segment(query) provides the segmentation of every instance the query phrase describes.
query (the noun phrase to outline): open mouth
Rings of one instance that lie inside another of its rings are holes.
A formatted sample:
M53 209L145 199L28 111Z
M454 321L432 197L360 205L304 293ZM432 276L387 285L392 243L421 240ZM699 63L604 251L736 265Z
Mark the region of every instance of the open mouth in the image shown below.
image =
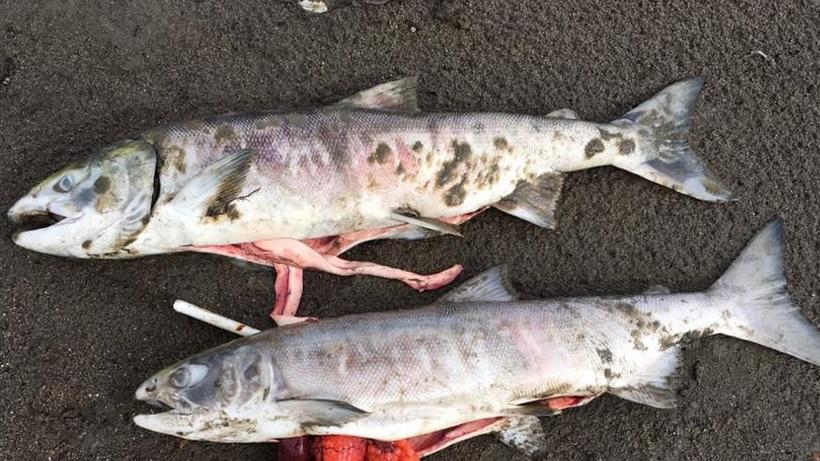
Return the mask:
M18 232L22 232L32 230L42 229L61 222L66 219L66 217L50 211L44 211L40 212L34 212L22 215L17 215L11 218L17 226Z

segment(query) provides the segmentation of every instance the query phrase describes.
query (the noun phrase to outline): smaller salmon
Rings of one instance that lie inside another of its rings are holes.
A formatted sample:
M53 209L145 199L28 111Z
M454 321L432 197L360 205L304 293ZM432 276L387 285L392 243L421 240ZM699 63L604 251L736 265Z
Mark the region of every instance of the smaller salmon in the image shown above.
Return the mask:
M243 338L183 360L157 373L138 388L136 398L169 406L171 411L135 416L135 423L144 428L189 439L225 442L266 442L306 436L350 436L382 441L406 441L422 457L477 434L496 433L503 442L534 455L548 449L538 416L552 415L585 404L606 393L649 406L665 409L676 405L678 376L684 338L721 334L753 342L820 366L820 333L802 314L787 292L783 264L783 224L778 219L761 231L728 269L706 292L673 294L657 288L639 295L522 301L502 272L495 268L471 280L431 305L420 309L370 313L289 325Z

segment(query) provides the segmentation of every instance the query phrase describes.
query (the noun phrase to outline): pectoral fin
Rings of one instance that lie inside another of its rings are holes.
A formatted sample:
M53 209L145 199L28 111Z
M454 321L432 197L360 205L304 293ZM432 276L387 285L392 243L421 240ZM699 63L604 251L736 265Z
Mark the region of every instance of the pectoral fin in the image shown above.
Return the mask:
M292 418L301 422L302 426L307 427L315 426L328 427L340 427L350 422L369 414L369 413L345 402L331 400L315 399L293 399L278 401L276 405L288 413Z
M414 216L411 214L397 210L391 213L391 218L398 221L414 225L423 228L438 232L438 233L458 236L462 236L456 227L447 223L436 219Z
M502 211L544 228L555 228L557 223L554 215L555 207L559 198L563 179L561 173L548 173L539 177L533 182L521 181L513 193L492 206Z
M203 169L200 173L189 180L179 191L172 200L175 207L182 210L191 210L202 218L217 218L221 216L226 216L230 219L236 218L236 210L233 202L241 198L245 181L253 159L254 151L249 149L245 149L229 155Z

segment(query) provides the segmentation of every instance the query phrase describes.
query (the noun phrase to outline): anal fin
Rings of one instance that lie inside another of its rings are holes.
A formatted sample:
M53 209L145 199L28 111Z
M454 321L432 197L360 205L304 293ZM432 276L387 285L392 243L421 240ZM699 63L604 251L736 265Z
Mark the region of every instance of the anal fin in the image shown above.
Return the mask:
M504 198L493 206L500 210L543 228L555 228L557 224L555 217L555 208L559 198L564 177L559 173L548 173L540 176L533 182L521 181L513 193Z
M676 402L679 383L679 371L681 350L680 346L676 345L658 353L654 357L647 360L645 366L628 386L611 388L609 392L621 398L642 404L658 408L671 408L676 406Z
M520 416L518 417L509 417L504 420L501 427L497 432L496 436L501 442L510 447L521 451L531 457L536 458L543 456L547 450L547 439L542 425L539 419L534 416Z

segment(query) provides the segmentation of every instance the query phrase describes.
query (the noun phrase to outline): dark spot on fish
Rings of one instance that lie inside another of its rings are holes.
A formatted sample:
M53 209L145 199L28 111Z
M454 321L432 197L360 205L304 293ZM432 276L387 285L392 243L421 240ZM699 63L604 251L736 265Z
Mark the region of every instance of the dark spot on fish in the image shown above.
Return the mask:
M270 386L266 386L263 390L262 400L264 401L267 400L268 397L270 392Z
M296 125L302 125L307 121L307 117L305 115L297 113L293 113L285 115L285 118L289 124Z
M475 134L480 134L484 132L484 126L482 123L478 122L473 124L472 129Z
M168 147L163 151L165 159L162 163L162 168L172 167L180 173L185 175L186 169L185 155L186 154L184 149L178 146L173 145Z
M630 316L634 316L640 313L635 306L629 303L623 302L619 302L614 305L615 309L626 314Z
M754 337L755 335L755 330L746 326L742 325L737 325L737 328L744 332L748 337Z
M444 197L445 204L449 206L453 207L461 205L464 201L466 195L466 191L464 187L466 180L466 176L463 176L461 181L456 185L450 188L446 193Z
M197 120L189 120L191 121L184 122L183 125L186 128L193 131L198 130L199 130L205 127L205 123L203 121Z
M452 146L454 154L452 159L444 162L441 169L438 174L436 183L438 187L442 187L453 179L451 176L460 165L468 160L472 153L471 146L467 143L460 143L454 139Z
M585 339L585 335L583 333L579 333L576 335L576 339L580 341Z
M281 121L277 115L270 115L259 119L255 122L254 126L259 130L264 130L270 128L276 128L281 126Z
M653 332L657 332L661 326L660 322L658 320L654 320L647 325L648 329L652 331Z
M602 153L605 149L604 145L601 139L595 138L588 143L585 147L585 157L590 158L598 154Z
M111 183L110 179L106 176L100 176L94 183L94 192L99 195L106 193L111 187Z
M604 375L606 379L611 379L612 377L612 372L610 368L605 368L604 371Z
M679 338L675 335L665 335L660 337L659 341L660 349L665 350L671 347L675 346Z
M510 147L507 141L504 137L496 137L494 140L494 145L497 149L506 150Z
M329 123L321 126L317 131L317 138L322 143L329 155L332 163L340 167L347 164L349 156L347 147L348 143L347 135L340 124L334 123Z
M642 339L642 332L638 329L636 329L631 332L631 336L633 341L634 348L637 350L644 351L648 348L643 344Z
M405 173L405 169L402 163L400 162L397 167L396 169L396 173L397 175L401 175Z
M421 141L417 141L413 144L412 149L412 150L418 153L422 151L423 149L423 144Z
M602 348L600 349L596 349L596 352L600 358L603 363L611 363L613 358L613 355L610 349L606 348Z
M232 126L228 124L225 124L218 127L214 135L214 138L217 143L226 143L231 141L235 139L236 134Z
M236 332L241 332L245 327L246 329L246 325L242 324L240 324L236 326L235 329Z
M392 152L391 148L387 144L382 142L378 144L377 148L375 150L368 158L368 163L373 163L384 164Z
M92 242L91 240L85 240L81 245L83 249L87 249L91 246Z
M629 155L634 151L635 147L635 142L630 139L623 139L618 144L618 155Z

